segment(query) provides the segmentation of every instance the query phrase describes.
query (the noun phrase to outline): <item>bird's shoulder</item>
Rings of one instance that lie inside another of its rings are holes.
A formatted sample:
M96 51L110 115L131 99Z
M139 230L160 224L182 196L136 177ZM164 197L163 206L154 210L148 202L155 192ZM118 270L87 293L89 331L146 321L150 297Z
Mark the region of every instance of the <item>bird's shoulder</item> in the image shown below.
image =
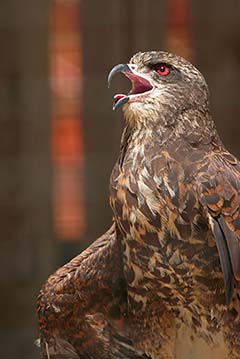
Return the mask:
M66 283L72 280L75 281L80 276L84 283L85 284L87 280L93 276L97 266L89 266L90 262L96 263L103 259L102 253L106 251L113 252L114 254L115 246L115 240L116 236L115 227L115 223L111 228L94 242L85 250L60 268L53 274L49 278L44 286L44 288L51 286L51 288L55 288L56 292L63 292L67 290Z
M120 247L117 237L115 223L111 228L84 251L62 267L49 277L45 284L43 285L38 298L38 307L45 306L45 303L54 303L55 306L63 304L64 300L75 300L76 295L81 300L81 304L90 305L89 296L95 293L100 294L103 289L105 294L113 295L118 289L118 286L123 280L121 256L119 255ZM96 299L94 296L91 300Z
M37 302L38 320L40 339L42 349L46 356L48 351L53 352L49 357L54 358L63 355L70 358L78 358L77 353L82 353L89 354L93 358L98 358L97 353L102 351L102 358L106 358L107 348L110 345L111 337L118 335L118 330L123 324L126 307L126 286L123 274L122 259L118 238L118 234L114 225L101 237L82 253L51 275L40 291ZM68 345L63 344L67 340ZM63 348L68 353L64 353Z

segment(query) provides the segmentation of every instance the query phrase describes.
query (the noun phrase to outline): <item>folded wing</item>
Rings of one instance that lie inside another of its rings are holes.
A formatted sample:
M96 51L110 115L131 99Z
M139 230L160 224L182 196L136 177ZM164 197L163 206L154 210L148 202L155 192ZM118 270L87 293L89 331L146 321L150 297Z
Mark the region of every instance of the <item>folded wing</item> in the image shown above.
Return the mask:
M211 153L206 160L208 161L208 165L198 177L199 187L200 202L205 206L216 242L219 254L225 282L226 298L228 303L230 302L233 289L234 281L240 281L240 166L236 158L227 152L219 152L217 153Z

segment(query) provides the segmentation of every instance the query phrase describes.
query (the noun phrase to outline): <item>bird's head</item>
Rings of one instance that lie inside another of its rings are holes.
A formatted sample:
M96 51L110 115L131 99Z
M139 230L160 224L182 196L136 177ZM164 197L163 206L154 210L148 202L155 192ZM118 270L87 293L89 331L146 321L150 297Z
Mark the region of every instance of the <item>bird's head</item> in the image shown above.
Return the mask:
M114 75L120 72L130 79L132 86L131 91L127 94L115 94L114 99L113 110L123 104L123 108L126 119L132 122L141 121L155 121L158 119L165 119L169 122L174 121L178 114L190 109L197 109L201 111L208 111L209 103L209 94L207 85L201 73L190 63L181 57L166 52L149 51L151 52L140 52L134 55L128 64L124 64L116 65L110 72L108 78L109 85Z

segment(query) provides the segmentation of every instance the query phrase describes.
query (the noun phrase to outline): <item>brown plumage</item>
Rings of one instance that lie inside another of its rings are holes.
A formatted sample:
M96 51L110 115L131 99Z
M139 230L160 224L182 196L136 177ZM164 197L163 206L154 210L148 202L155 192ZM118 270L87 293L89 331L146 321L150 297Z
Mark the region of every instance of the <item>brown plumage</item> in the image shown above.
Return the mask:
M40 341L46 358L148 358L157 359L190 358L189 348L176 354L183 332L189 332L189 346L206 345L211 357L220 349L224 359L240 357L239 281L240 277L240 222L239 215L240 165L236 158L225 149L218 135L210 113L208 88L202 75L186 60L165 52L136 53L128 65L118 65L110 72L109 82L117 71L124 73L132 81L132 91L127 95L115 95L114 109L122 103L126 124L122 138L120 155L111 175L110 186L110 202L114 217L113 227L84 252L51 276L40 292L38 302Z
M146 358L141 351L132 348L132 342L127 333L125 319L127 314L126 283L123 274L122 259L119 240L117 240L115 224L86 250L52 275L44 285L38 297L38 310L40 337L40 342L44 357L58 359L67 358L71 359L80 358L142 358Z

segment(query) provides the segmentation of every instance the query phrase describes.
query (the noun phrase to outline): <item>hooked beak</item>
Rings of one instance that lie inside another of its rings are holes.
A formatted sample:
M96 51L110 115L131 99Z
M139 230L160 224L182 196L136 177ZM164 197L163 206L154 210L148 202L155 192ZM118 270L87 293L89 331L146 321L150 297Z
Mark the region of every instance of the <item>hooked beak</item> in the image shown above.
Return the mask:
M126 103L130 100L133 102L141 95L148 93L153 90L153 86L148 79L144 77L144 75L137 72L136 69L136 65L130 64L119 64L114 67L110 72L108 76L108 87L110 87L111 81L114 75L118 73L122 73L131 80L132 84L132 89L129 94L125 95L126 94L116 94L114 97L115 100L113 104L113 110Z

